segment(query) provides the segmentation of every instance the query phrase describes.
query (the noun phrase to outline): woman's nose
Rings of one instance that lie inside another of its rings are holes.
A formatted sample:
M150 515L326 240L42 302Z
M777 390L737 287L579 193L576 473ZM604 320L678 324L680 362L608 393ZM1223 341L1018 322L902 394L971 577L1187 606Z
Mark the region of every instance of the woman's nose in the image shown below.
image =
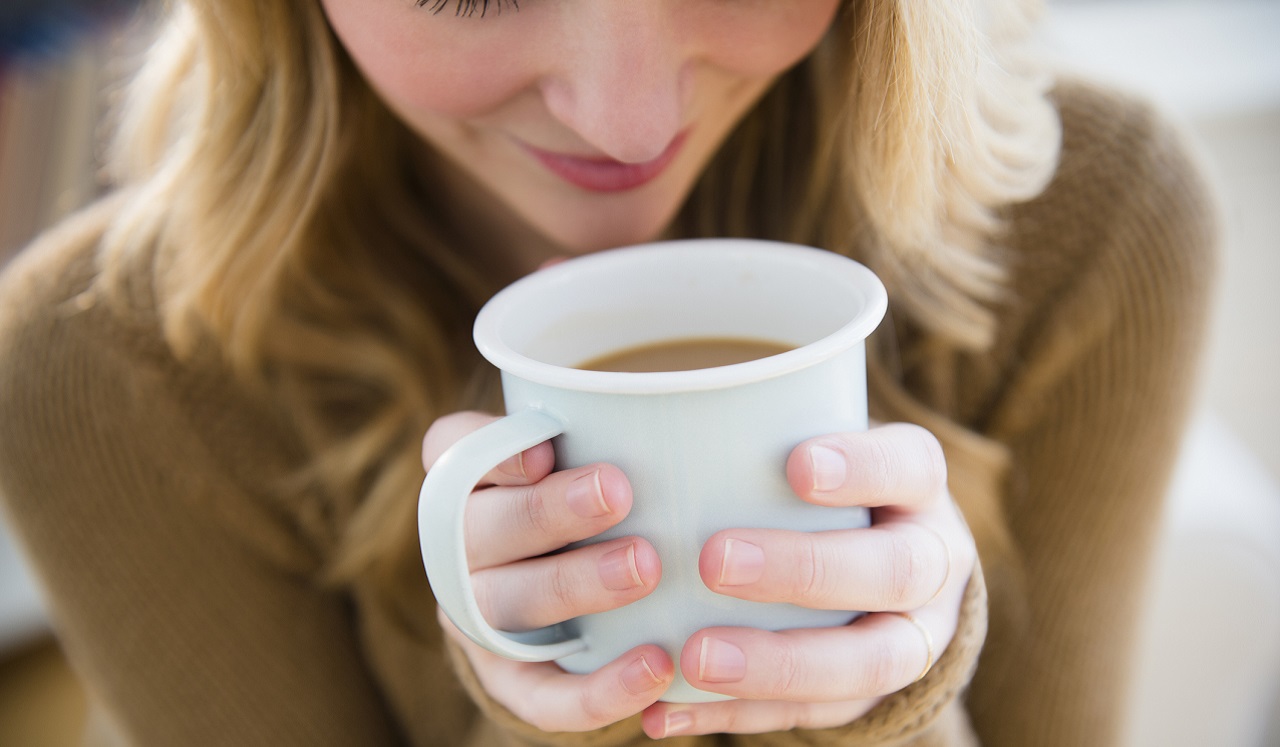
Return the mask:
M625 0L591 0L575 5L581 9L565 38L566 46L553 69L540 81L543 98L552 115L605 155L622 162L642 163L660 156L680 131L683 123L683 107L690 68L665 2Z

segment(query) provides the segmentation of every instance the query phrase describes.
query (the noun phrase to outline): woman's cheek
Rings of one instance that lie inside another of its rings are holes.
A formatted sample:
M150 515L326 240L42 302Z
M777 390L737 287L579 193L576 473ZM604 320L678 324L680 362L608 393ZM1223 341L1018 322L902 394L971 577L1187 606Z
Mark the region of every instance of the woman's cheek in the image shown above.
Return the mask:
M495 21L432 16L420 8L392 3L368 3L357 0L323 0L329 23L363 76L392 108L404 114L422 112L459 118L475 117L494 109L533 85L537 77L537 64L531 53L537 50L536 36L532 37L518 24Z
M710 0L690 5L689 24L697 24L698 34L706 43L708 61L718 67L744 76L761 77L773 76L791 67L811 52L829 30L841 4L840 0L752 0L740 3Z

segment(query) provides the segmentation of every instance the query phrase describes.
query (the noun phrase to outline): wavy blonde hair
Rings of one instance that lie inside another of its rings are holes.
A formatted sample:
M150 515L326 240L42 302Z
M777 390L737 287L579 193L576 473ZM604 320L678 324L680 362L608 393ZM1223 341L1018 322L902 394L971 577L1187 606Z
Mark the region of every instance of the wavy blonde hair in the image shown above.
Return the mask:
M338 583L369 574L389 582L415 550L414 496L422 475L418 439L433 419L453 410L494 404L468 340L470 321L494 283L465 260L471 254L447 220L432 210L432 185L406 168L424 147L382 104L354 69L315 1L175 0L122 106L109 171L122 187L122 210L104 240L102 285L116 300L132 299L140 276L154 297L167 341L180 358L209 343L245 381L268 391L288 408L311 447L311 468L301 477L323 487L343 536L328 570ZM917 325L935 342L961 350L981 350L992 342L996 324L992 307L1004 295L1007 259L999 252L999 209L1040 193L1055 168L1059 135L1056 115L1045 96L1049 81L1021 55L1037 3L1021 0L976 0L918 4L904 0L853 0L814 54L784 75L737 129L695 188L670 234L759 236L816 245L860 259L878 272L888 286L897 323Z

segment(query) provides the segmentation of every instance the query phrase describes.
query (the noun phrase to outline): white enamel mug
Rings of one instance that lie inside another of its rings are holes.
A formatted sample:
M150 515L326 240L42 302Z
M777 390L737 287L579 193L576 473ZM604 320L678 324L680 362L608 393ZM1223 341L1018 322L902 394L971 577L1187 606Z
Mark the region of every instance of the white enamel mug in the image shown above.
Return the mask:
M480 352L501 371L507 416L459 440L430 468L419 498L419 532L425 569L441 609L464 634L492 653L520 661L555 661L568 672L591 672L639 644L658 643L678 662L682 646L695 631L712 626L745 626L773 630L844 625L859 613L744 601L713 593L700 580L697 561L703 544L718 530L742 527L814 531L867 526L866 509L820 507L801 501L786 483L785 464L791 449L811 436L867 429L865 340L886 313L886 291L870 269L823 250L756 240L708 239L657 243L602 252L572 259L525 277L497 294L478 315L473 335ZM590 543L631 535L648 539L661 558L662 580L649 596L616 610L576 618L546 629L517 633L494 630L482 616L474 598L464 546L463 521L466 499L482 476L505 459L550 438L558 470L599 462L617 465L632 483L633 508L622 522ZM746 363L689 371L622 373L579 370L575 366L617 350L684 338L746 338L783 343L795 349ZM678 674L663 699L672 702L702 702L726 698L694 688Z

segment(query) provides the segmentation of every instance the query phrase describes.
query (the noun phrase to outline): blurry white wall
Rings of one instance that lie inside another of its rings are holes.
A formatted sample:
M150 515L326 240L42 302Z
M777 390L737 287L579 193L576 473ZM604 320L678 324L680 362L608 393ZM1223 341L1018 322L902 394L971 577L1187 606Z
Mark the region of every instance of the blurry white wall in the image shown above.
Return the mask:
M1187 126L1201 147L1208 171L1223 198L1226 235L1217 310L1210 345L1204 393L1208 402L1263 460L1272 475L1280 475L1280 387L1275 383L1280 365L1280 155L1280 0L1050 0L1046 33L1065 67L1145 95Z

